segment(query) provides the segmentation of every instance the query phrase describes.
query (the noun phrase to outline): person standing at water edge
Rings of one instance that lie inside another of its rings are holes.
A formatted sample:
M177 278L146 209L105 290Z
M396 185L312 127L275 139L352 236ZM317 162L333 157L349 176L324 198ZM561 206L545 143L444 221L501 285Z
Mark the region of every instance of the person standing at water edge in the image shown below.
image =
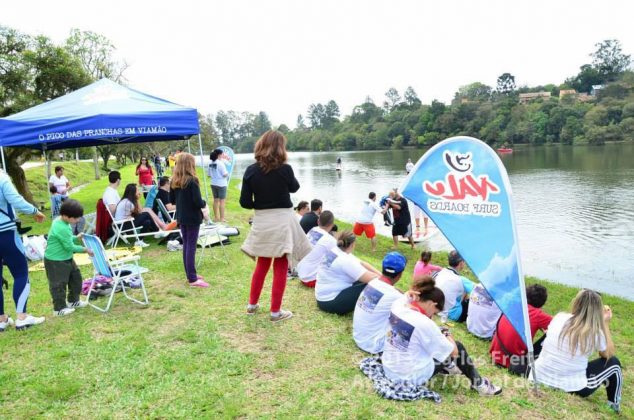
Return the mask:
M392 228L392 232L394 245L394 249L398 249L398 236L402 236L408 239L411 247L414 248L414 244L412 236L411 217L408 205L407 200L403 197L395 189L394 194L394 200L388 202L394 213L394 224Z
M376 195L374 192L370 192L368 198L363 203L363 207L360 215L354 225L353 231L356 236L360 236L365 233L366 237L371 240L372 251L376 251L376 234L373 220L374 216L377 212L384 214L387 210L387 205L383 208L376 203Z
M256 259L256 266L252 276L250 295L247 310L247 315L254 315L260 307L258 303L265 278L273 262L273 280L270 311L270 321L276 322L291 318L293 312L280 309L286 284L289 256L299 261L311 251L311 245L299 224L293 211L293 206L289 194L299 191L300 186L291 166L287 164L286 137L278 131L269 130L262 135L255 145L254 152L256 162L248 167L244 173L240 201L242 208L255 209L251 230L241 248L246 254Z
M188 283L190 287L206 288L210 285L201 276L197 275L195 260L196 249L200 226L203 219L202 209L206 207L206 203L201 196L199 179L196 174L195 161L194 156L188 153L180 153L176 164L170 190L170 201L176 203L176 217L183 241L183 262Z
M409 157L405 167L406 170L406 174L408 174L413 170L414 166L414 165L411 160Z
M15 211L25 214L33 214L37 222L43 222L46 216L38 211L36 207L29 203L17 192L8 175L1 171L0 176L0 261L7 265L14 279L13 290L13 298L15 303L17 319L15 323L16 329L23 329L45 322L45 317L36 317L26 313L27 302L30 291L30 284L28 276L28 266L22 241L18 235L15 220ZM4 299L2 287L0 284L0 332L4 331L7 327L14 324L14 320L6 315L4 311Z
M223 154L222 149L215 149L210 155L210 163L208 167L208 174L211 179L211 187L214 200L213 204L214 222L225 222L225 206L227 191L227 182L229 174L224 163L221 158Z

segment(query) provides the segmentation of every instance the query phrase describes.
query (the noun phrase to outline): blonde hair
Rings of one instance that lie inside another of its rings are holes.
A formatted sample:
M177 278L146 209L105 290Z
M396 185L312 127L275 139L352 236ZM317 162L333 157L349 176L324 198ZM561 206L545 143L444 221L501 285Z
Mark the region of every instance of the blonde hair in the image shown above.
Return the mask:
M568 337L569 343L569 351L574 355L578 349L581 354L587 354L599 347L600 338L600 334L603 333L607 344L607 358L611 357L614 353L614 346L609 329L608 330L604 316L604 308L601 297L597 292L583 288L576 296L572 302L572 317L567 321L562 330L559 340L560 347L564 339Z
M185 188L192 180L198 184L200 183L196 174L195 160L193 155L188 153L183 152L178 155L171 183L171 188Z

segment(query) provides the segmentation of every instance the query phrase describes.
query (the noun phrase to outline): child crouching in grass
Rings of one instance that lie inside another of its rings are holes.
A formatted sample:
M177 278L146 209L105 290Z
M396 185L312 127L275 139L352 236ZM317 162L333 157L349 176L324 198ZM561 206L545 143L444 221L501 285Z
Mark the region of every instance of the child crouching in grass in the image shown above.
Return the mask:
M60 208L60 217L53 221L48 236L47 246L44 257L44 263L54 307L54 315L61 316L71 314L76 308L85 307L88 303L79 299L82 286L82 275L73 259L73 253L87 252L90 256L94 255L89 249L76 245L74 241L81 239L83 233L73 237L71 225L75 223L83 216L83 208L77 200L67 199L62 204ZM68 296L68 304L66 298Z

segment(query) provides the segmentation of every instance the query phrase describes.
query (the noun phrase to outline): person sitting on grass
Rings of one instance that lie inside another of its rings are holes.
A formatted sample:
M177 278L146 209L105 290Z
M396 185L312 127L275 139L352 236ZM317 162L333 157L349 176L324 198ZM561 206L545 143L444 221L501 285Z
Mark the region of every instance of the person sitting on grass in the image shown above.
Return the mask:
M365 233L366 237L371 240L371 247L372 251L376 251L376 241L377 243L375 228L373 220L374 216L377 212L383 214L387 211L387 204L382 208L376 201L376 194L370 191L368 199L364 200L361 212L354 225L353 231L355 235L360 236Z
M298 219L298 221L301 221L302 217L307 213L309 212L309 203L306 201L300 201L296 207L293 209L296 211L296 215Z
M560 312L552 319L539 357L535 363L536 378L539 383L587 398L602 385L606 385L608 405L614 412L620 413L621 394L623 385L623 376L620 362L617 358L609 327L609 323L612 318L612 312L609 306L604 306L599 293L588 289L581 289L573 300L571 313ZM589 361L589 358L597 350L600 358Z
M318 226L313 228L308 232L307 237L313 246L311 252L302 259L297 266L297 273L303 285L310 288L314 288L316 283L316 278L318 269L321 262L326 253L337 245L337 240L332 236L331 232L334 225L334 214L330 211L325 210L319 215Z
M498 321L489 351L492 357L493 363L501 367L508 368L511 373L519 375L525 376L528 370L527 348L523 340L517 333L506 316L502 315ZM543 286L534 284L526 287L526 293L528 308L528 313L532 340L539 330L546 332L553 317L541 309L547 301L548 296L547 289ZM541 351L545 335L533 343L534 356L538 357Z
M73 313L76 308L82 308L89 304L79 299L82 288L82 278L81 273L73 259L73 253L80 253L85 252L92 256L92 251L82 246L76 245L75 241L80 240L84 234L73 236L70 224L76 223L83 215L83 207L78 201L71 199L66 199L60 208L60 217L53 221L48 234L47 245L44 257L44 264L54 308L54 316L64 316Z
M154 232L160 229L166 231L174 229L177 224L175 220L165 225L151 209L147 208L140 209L139 200L141 194L136 184L128 184L124 191L123 197L117 205L114 217L116 222L133 218L135 227L142 227L142 232ZM143 247L149 245L141 240L137 240L137 245ZM123 229L131 229L131 223L127 222L123 224Z
M310 212L305 213L300 221L300 224L303 230L306 234L314 227L318 225L318 218L322 211L323 202L318 199L312 199L310 205Z
M50 191L51 211L52 218L59 216L60 208L63 201L65 197L57 191L57 187L53 185L54 186L50 186L49 193Z
M500 394L502 389L478 373L464 346L459 342L455 341L448 329L442 329L431 319L445 306L445 296L430 276L422 276L415 278L410 289L407 293L407 299L397 300L392 306L388 324L382 360L385 376L392 381L409 381L417 385L425 384L436 374L455 374L457 369L470 380L472 389L476 390L481 396L492 396Z
M397 252L391 252L385 255L382 264L382 273L381 277L371 280L358 298L353 317L353 338L359 348L369 353L375 354L383 352L387 326L392 304L397 300L403 297L402 293L393 286L400 280L407 263L406 257Z
M442 270L442 267L431 264L430 263L432 256L432 251L426 250L421 252L420 260L416 262L414 269L414 276L428 275L432 275L432 273Z
M464 260L456 250L451 250L448 256L448 261L449 267L443 269L435 274L434 278L438 287L442 290L446 298L445 305L441 313L441 318L445 319L448 318L457 322L465 322L468 314L469 295L474 285L471 281L458 274L467 266Z
M491 340L496 328L496 325L502 314L496 303L482 284L476 284L470 293L469 302L469 308L466 323L468 331L477 337L487 340Z
M318 306L323 311L340 315L344 315L353 311L359 296L368 282L375 278L379 277L382 273L375 269L369 264L360 260L352 254L355 248L356 236L350 231L342 231L337 238L337 246L327 251L321 263L317 273L317 283L315 289L315 294Z

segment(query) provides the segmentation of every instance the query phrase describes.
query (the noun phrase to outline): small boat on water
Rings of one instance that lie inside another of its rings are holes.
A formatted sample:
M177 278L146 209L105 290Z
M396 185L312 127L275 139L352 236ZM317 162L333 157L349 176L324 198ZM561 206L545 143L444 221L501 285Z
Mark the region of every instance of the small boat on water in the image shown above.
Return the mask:
M513 149L511 148L499 148L498 147L497 152L502 153L512 153L513 151Z

